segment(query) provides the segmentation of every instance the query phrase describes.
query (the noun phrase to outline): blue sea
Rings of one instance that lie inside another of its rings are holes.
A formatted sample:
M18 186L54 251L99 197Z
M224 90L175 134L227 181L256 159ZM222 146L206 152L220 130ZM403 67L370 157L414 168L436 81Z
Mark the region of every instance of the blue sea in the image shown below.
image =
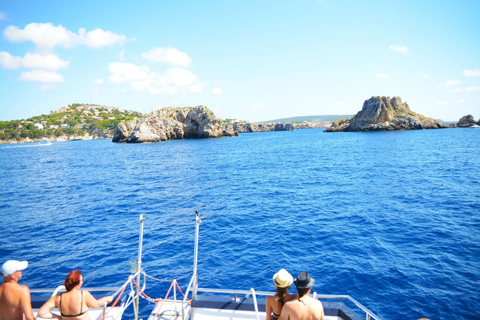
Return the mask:
M192 272L195 211L200 211L199 287L273 291L272 275L283 267L294 275L306 269L316 281L314 291L320 294L349 294L383 319L480 319L480 130L468 128L451 129L360 133L325 133L320 129L242 134L238 137L196 140L179 140L148 144L117 144L107 140L0 145L0 259L29 260L21 282L32 288L53 288L62 284L70 269L82 269L86 287L120 287L130 274L130 262L136 260L139 243L139 214L145 214L143 253L143 267L149 275L158 279L182 278ZM169 283L147 279L146 293L153 298L164 298ZM146 319L154 305L142 301L141 317ZM188 284L188 277L179 281L183 291ZM133 312L129 310L123 318L131 320Z

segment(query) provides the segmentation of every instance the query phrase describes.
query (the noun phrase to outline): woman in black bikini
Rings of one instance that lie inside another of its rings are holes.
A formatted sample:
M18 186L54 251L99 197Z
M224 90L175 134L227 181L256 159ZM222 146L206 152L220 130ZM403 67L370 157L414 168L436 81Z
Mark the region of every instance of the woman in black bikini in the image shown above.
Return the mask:
M74 320L90 320L90 317L88 313L88 308L100 308L104 303L113 301L113 296L106 296L98 300L96 300L87 290L80 290L83 283L83 277L80 270L73 270L68 275L64 283L67 292L55 295L46 302L40 309L38 313L39 318L51 319ZM51 313L51 309L57 307L61 314L61 316Z
M281 313L284 303L297 298L299 296L296 294L290 294L286 291L290 288L290 286L293 282L293 277L283 268L273 276L273 281L275 285L276 294L266 298L266 320L277 320Z

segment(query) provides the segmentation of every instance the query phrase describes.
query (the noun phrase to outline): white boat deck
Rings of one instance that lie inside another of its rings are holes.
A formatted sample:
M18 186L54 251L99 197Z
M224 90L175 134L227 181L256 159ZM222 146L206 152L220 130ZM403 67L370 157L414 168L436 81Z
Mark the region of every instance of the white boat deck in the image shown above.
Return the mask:
M189 306L185 315L185 320L189 319L194 320L245 320L249 319L254 320L258 319L254 311L223 309L203 308L194 308L191 310ZM174 303L176 302L168 300L162 305L163 301L157 302L154 309L148 319L149 320L181 320L182 316L181 311L182 307L180 302ZM325 320L342 320L342 318L335 316L325 316ZM259 320L266 320L266 315L264 311L259 311ZM190 311L192 313L190 318Z

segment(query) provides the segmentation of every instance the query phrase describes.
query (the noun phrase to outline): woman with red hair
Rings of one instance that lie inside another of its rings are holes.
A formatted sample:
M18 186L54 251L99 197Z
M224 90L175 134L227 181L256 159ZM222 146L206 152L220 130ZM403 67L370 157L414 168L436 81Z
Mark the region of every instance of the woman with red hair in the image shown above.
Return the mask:
M113 301L113 296L106 296L98 300L96 300L87 290L80 290L83 283L83 277L80 270L73 270L68 275L64 283L67 292L56 295L52 297L39 309L38 318L70 320L90 320L90 317L88 313L88 308L99 308L106 302L108 303ZM51 313L51 310L56 307L60 312L61 316Z

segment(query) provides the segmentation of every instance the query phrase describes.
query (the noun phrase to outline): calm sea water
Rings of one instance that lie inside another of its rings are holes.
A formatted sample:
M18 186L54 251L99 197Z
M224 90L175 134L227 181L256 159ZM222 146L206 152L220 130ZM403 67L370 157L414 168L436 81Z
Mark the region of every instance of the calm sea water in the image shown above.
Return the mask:
M58 142L48 146L34 144L0 145L0 256L2 261L9 259L26 259L30 263L21 282L32 288L52 288L61 284L69 270L80 268L84 274L86 287L120 286L130 273L130 261L137 260L139 221L140 213L146 214L143 265L149 275L161 279L181 278L191 272L193 261L194 224L195 209L199 211L203 219L200 236L199 274L201 287L273 291L271 276L281 268L286 268L294 275L306 269L316 279L315 292L329 294L349 294L384 319L478 319L480 313L480 129L457 129L364 133L323 133L321 129L242 134L234 138L171 141L152 144L116 144L106 141ZM153 297L163 297L169 284L148 280L146 293ZM146 318L153 306L143 302L142 316ZM179 282L184 290L188 279Z

